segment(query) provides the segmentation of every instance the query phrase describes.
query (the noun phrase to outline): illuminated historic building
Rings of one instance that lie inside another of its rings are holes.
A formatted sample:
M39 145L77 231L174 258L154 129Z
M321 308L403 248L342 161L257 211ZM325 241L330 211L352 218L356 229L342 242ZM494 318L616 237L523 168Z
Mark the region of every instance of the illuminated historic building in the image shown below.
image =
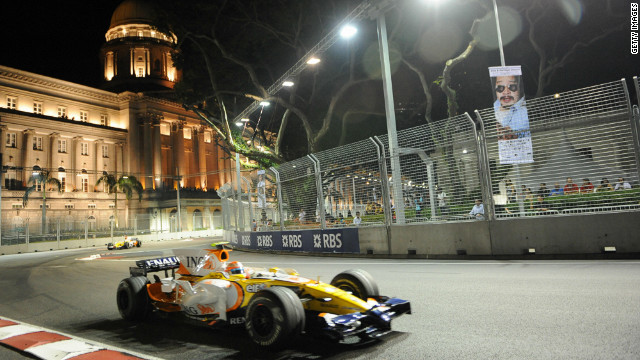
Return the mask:
M215 190L232 179L231 162L217 145L212 130L202 126L197 118L167 96L180 75L173 66L170 56L176 37L154 31L150 25L151 13L144 1L126 0L114 11L101 54L104 71L104 89L98 89L11 68L0 66L0 127L2 163L5 170L2 192L2 221L4 230L8 224L23 226L28 217L36 234L40 224L42 200L40 193L32 194L26 208L21 204L24 190L35 169L46 169L63 184L63 192L47 191L48 222L63 222L67 228L77 228L79 223L89 218L89 226L106 227L117 213L118 222L130 228L176 230L177 184L181 186L181 226L183 230L205 228L218 221L219 203ZM145 189L142 202L125 200L121 192L117 204L113 194L106 193L103 185L96 186L97 180L104 174L136 176Z

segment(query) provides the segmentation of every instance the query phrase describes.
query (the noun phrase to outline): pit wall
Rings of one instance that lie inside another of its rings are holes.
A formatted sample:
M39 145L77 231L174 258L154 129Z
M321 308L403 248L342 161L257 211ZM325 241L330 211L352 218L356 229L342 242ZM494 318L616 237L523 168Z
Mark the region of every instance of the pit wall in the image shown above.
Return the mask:
M69 240L40 242L25 244L0 246L0 255L18 254L23 253L52 251L57 250L80 248L89 248L93 247L107 253L107 243L114 242L124 239L124 236L114 236L113 238L109 237L103 238L92 238L77 240ZM192 238L196 238L222 236L223 230L220 229L216 230L205 230L154 234L136 235L130 235L131 238L138 238L142 243L142 248L147 242Z
M358 228L358 234L355 240L359 242L360 254L387 255L395 257L453 257L462 255L477 256L518 256L527 254L530 248L535 249L535 255L576 255L601 254L605 247L614 246L617 254L640 254L640 212L615 213L571 216L511 219L507 220L448 223L436 223L385 227L370 227ZM235 236L233 231L225 231L225 239L230 240ZM390 242L387 236L388 232L392 235Z

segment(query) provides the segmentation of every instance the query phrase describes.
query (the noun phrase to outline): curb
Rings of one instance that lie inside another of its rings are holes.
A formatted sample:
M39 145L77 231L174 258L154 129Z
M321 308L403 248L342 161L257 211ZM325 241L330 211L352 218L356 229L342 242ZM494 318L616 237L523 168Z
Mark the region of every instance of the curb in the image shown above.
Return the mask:
M28 353L40 359L47 360L73 359L80 360L99 360L106 359L113 360L160 359L140 354L137 354L110 346L93 342L73 336L53 331L32 325L23 323L5 318L0 318L0 343L22 352Z

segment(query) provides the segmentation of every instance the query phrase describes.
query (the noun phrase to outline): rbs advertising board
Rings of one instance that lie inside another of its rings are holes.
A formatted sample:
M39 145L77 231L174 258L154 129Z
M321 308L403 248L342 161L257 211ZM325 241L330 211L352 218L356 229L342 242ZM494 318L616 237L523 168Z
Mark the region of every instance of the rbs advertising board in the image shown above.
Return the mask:
M290 231L258 232L235 232L230 243L235 247L259 250L292 251L311 252L350 253L360 253L358 234L358 229L346 228L344 229L318 230Z

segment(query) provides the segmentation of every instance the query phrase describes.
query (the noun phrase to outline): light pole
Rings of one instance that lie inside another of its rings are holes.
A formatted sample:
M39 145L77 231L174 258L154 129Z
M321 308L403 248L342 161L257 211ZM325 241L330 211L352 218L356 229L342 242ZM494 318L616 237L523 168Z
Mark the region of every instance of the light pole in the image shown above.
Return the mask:
M391 164L392 190L393 200L396 216L396 224L405 224L404 203L402 188L401 168L400 166L396 125L394 101L393 95L391 75L389 55L389 50L384 9L379 9L377 15L377 21L378 39L381 63L381 69L387 126L389 153Z

